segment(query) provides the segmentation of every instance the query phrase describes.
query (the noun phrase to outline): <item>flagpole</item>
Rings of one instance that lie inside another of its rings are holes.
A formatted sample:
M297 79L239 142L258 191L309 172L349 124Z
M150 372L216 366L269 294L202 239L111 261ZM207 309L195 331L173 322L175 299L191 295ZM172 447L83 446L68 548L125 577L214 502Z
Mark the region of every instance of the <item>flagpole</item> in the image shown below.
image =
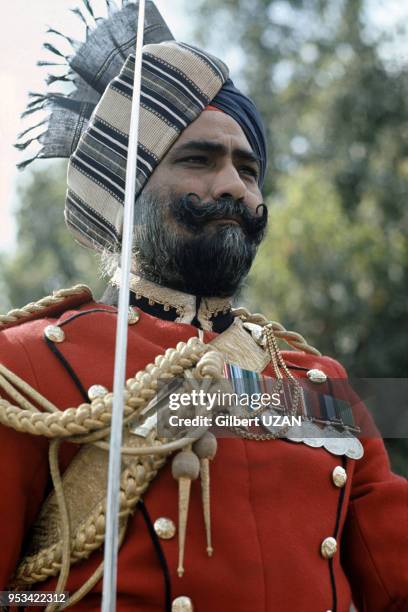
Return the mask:
M136 189L138 137L139 129L142 59L145 12L145 0L139 0L136 43L134 81L128 149L122 238L121 267L114 367L113 401L108 474L108 487L106 505L106 528L104 554L104 570L102 600L102 612L115 612L116 607L117 568L119 533L119 509L122 435L124 402L123 395L125 386L129 298L134 222L134 208Z

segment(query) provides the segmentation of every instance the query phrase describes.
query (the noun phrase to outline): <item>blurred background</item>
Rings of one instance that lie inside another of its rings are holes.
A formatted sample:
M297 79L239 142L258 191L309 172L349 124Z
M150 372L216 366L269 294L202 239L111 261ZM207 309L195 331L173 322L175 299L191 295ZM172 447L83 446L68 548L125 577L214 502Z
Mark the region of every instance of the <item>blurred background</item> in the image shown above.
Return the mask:
M309 342L342 362L353 377L400 378L408 376L407 321L408 69L408 3L395 0L159 0L155 1L176 38L203 46L228 62L234 81L254 99L264 117L268 132L270 160L264 199L270 207L270 228L240 301L306 336ZM35 65L38 59L50 59L49 51L41 49L47 25L81 40L84 35L84 24L70 9L80 5L80 0L35 0L16 0L4 10L0 43L0 82L3 113L0 118L0 311L23 305L58 288L85 281L99 298L104 286L95 256L75 244L63 224L66 163L38 161L21 174L14 169L22 154L11 147L23 125L18 118L28 102L28 91L43 91L45 73ZM394 470L408 476L408 440L387 440ZM56 36L55 45L65 54L64 41ZM92 2L103 15L103 0Z

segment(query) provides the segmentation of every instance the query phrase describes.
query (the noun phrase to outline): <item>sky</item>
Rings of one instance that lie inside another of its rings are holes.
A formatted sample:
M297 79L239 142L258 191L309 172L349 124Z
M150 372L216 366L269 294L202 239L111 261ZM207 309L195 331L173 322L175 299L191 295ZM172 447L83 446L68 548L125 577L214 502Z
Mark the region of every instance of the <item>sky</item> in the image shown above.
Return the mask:
M13 209L16 204L16 189L19 183L25 180L24 173L18 172L15 167L17 162L22 159L21 153L13 148L16 136L22 128L20 117L27 103L29 91L44 91L44 69L37 68L36 63L38 59L45 58L46 52L41 50L47 26L51 26L77 38L83 30L78 19L68 10L79 5L81 0L14 0L3 7L2 19L0 26L0 86L2 111L0 115L0 252L7 252L15 248L15 226L13 220ZM189 13L189 8L195 0L156 0L156 4L176 38L194 43ZM404 0L367 0L373 28L391 28L401 23L408 23L408 2ZM385 49L385 53L399 54L400 49ZM92 0L94 5L102 4L104 0ZM226 62L231 63L232 58L228 57ZM38 166L47 162L38 161Z

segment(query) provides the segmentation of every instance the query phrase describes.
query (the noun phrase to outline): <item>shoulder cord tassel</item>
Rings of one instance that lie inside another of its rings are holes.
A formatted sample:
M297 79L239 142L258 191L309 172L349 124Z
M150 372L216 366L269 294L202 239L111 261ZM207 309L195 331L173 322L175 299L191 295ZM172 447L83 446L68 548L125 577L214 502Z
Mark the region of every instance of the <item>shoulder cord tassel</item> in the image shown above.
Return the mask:
M301 389L301 385L289 370L280 352L273 328L273 324L267 324L264 328L264 333L267 347L272 363L275 375L280 384L282 384L283 376L279 368L283 370L287 378L293 386L293 390L294 400L289 414L297 414L301 406L302 398Z
M186 530L190 495L191 481L197 479L200 471L200 463L198 457L192 452L191 449L181 451L174 457L172 465L172 474L174 478L178 480L179 486L179 542L179 553L177 573L180 578L184 573L184 554Z
M202 492L203 513L206 533L207 548L206 548L208 556L212 557L213 551L211 533L210 491L210 472L209 461L213 459L217 450L217 441L215 436L210 432L206 432L201 438L194 443L193 448L194 451L200 460L200 472Z

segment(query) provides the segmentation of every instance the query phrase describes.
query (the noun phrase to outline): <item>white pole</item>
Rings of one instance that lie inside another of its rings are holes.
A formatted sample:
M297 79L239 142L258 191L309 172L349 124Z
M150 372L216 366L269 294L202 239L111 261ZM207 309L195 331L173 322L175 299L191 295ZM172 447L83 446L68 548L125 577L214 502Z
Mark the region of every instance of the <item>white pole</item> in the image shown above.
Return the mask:
M137 152L139 125L143 36L144 32L145 0L140 0L138 14L133 95L128 149L121 256L121 267L115 353L112 422L110 441L106 519L106 529L104 555L104 570L102 604L102 612L115 612L116 606L117 565L119 530L119 500L121 465L121 455L120 450L122 443L123 411L124 406L123 393L125 386L129 298L129 286L131 269L137 165Z

